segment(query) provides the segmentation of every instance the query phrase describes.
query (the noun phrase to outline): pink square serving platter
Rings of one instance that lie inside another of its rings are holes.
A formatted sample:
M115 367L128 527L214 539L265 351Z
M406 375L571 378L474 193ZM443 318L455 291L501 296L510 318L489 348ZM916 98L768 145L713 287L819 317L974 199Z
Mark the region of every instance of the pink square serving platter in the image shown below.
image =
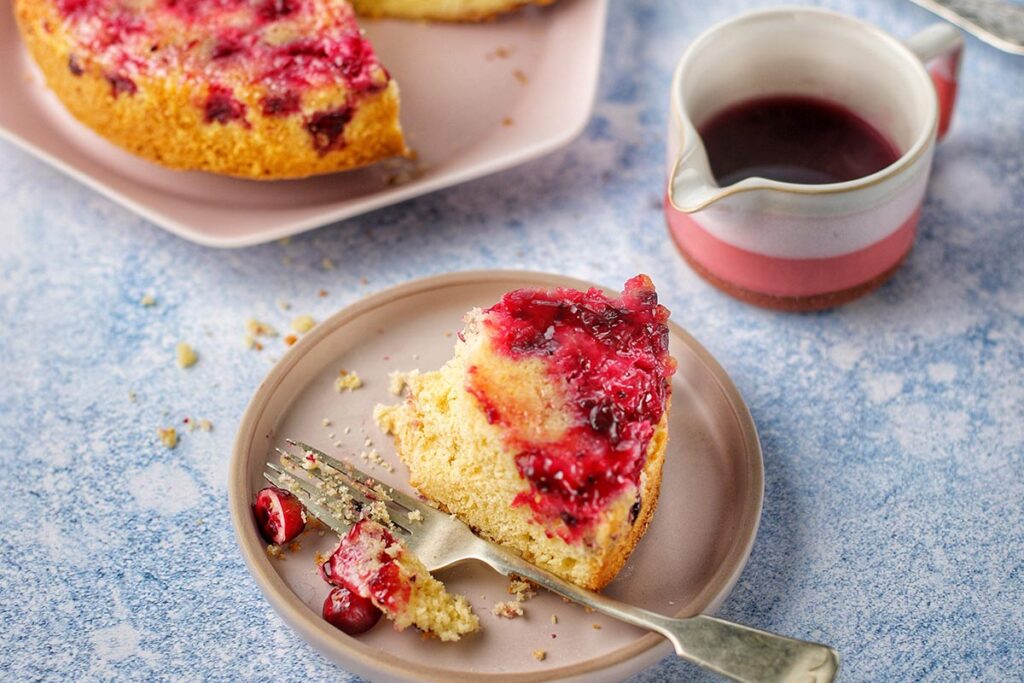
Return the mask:
M0 12L0 135L118 203L187 240L213 247L242 247L281 238L512 167L561 147L580 133L590 117L596 91L608 0L563 0L549 7L528 9L491 23L450 25L382 20L361 22L383 62L401 86L402 120L409 144L417 153L417 161L389 160L361 170L293 181L260 182L165 169L123 151L74 120L46 87L20 40L9 0L7 9Z

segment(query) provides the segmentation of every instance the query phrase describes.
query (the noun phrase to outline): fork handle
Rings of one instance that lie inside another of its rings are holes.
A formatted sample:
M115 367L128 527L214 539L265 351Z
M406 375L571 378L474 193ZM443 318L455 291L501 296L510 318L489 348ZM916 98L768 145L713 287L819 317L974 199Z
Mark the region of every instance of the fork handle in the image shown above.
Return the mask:
M835 678L839 664L839 657L833 649L825 645L794 639L704 615L687 618L673 618L630 605L579 587L529 563L502 547L481 540L481 549L475 556L505 575L514 573L575 602L620 620L661 634L672 643L678 656L702 667L738 681L753 683L792 681L829 683Z

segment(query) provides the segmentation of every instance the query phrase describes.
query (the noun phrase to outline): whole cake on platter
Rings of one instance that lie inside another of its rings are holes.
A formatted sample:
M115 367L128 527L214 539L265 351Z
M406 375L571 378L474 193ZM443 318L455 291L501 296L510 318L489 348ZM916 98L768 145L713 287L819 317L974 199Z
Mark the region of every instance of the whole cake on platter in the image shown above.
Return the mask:
M490 309L469 311L452 359L437 371L405 375L408 392L403 404L377 407L374 416L383 430L393 435L400 458L409 467L411 485L490 539L515 550L534 563L581 586L599 590L615 577L646 530L657 503L668 435L667 428L675 363L668 350L668 310L658 303L652 280L642 275L629 280L620 296L611 297L599 290L527 289L511 291Z
M15 14L24 40L50 88L77 119L121 147L166 167L206 171L254 179L296 178L356 168L391 156L408 154L399 120L399 89L358 27L354 7L344 0L15 0ZM359 0L357 8L373 15L469 21L492 16L528 3L518 0Z

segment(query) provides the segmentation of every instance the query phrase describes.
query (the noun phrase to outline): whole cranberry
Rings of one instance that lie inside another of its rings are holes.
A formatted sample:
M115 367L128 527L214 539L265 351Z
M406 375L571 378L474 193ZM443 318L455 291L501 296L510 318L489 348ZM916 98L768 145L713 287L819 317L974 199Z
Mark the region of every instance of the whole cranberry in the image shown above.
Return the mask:
M304 530L306 521L305 512L300 502L291 492L275 487L268 487L258 492L253 509L258 526L264 539L271 543L279 545L286 543L294 539Z
M323 605L322 614L324 619L349 635L357 635L365 632L374 626L380 618L382 613L369 599L360 596L345 587L336 587L328 595Z

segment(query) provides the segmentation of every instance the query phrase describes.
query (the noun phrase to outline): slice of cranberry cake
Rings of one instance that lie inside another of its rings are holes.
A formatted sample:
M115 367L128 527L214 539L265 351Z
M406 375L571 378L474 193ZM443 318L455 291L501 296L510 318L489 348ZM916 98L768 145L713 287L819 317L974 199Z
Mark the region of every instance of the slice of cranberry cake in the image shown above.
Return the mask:
M19 27L48 84L73 115L100 134L128 150L166 166L261 179L300 177L348 169L407 152L398 119L398 89L357 26L353 9L345 0L14 0Z
M421 562L383 525L369 519L361 519L341 540L337 549L320 567L321 576L330 584L347 589L363 598L367 598L393 622L399 632L412 625L444 641L457 641L462 636L479 629L479 621L464 597L450 595L441 583L433 578ZM325 604L325 614L329 611Z
M597 291L523 289L510 292L489 309L470 311L455 348L455 356L438 371L405 376L408 394L403 405L378 407L374 414L381 428L394 436L399 455L409 468L412 485L494 541L517 550L533 562L584 587L600 589L614 578L647 528L658 499L675 362L668 351L668 309L658 304L653 282L643 274L628 281L619 298Z

